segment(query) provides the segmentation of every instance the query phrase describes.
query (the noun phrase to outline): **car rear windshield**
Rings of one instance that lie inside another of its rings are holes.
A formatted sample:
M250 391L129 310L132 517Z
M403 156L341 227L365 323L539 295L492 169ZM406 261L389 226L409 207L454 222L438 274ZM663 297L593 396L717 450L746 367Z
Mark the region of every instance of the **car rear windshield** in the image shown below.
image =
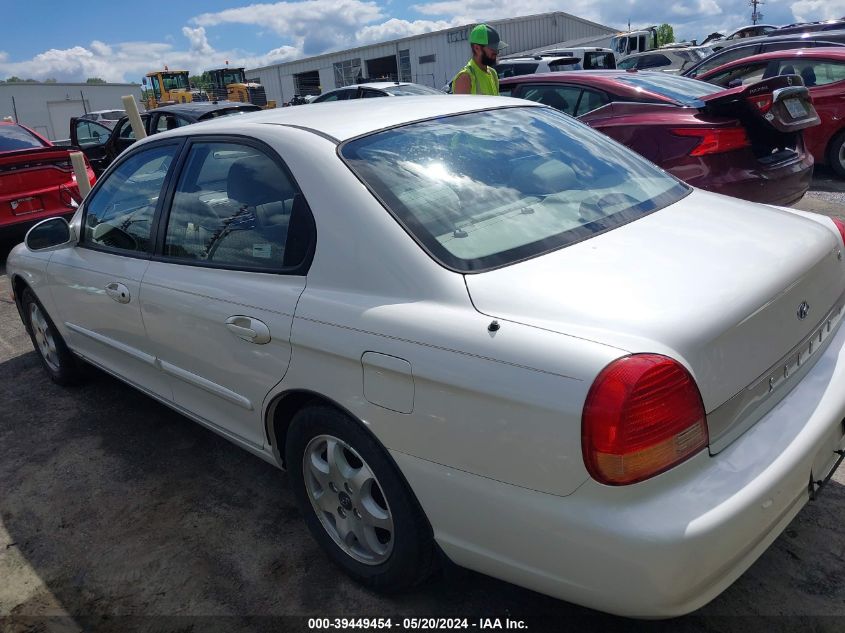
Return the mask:
M610 52L587 52L584 56L583 68L587 70L594 69L614 69L616 66L614 54Z
M444 94L440 91L423 85L400 85L381 88L385 91L395 96L437 95Z
M516 76L526 75L535 73L539 65L538 63L530 62L501 62L496 65L497 73L500 79Z
M711 84L693 79L659 73L649 73L635 74L631 73L619 77L619 81L652 93L661 95L677 103L687 106L698 107L702 105L701 98L717 91Z
M0 125L0 152L12 151L35 148L41 148L46 146L38 138L25 129L17 125Z
M671 204L687 194L691 189L632 151L566 115L546 107L509 107L438 118L398 127L347 142L340 149L343 159L423 248L443 265L461 272L475 272L509 264L582 241Z

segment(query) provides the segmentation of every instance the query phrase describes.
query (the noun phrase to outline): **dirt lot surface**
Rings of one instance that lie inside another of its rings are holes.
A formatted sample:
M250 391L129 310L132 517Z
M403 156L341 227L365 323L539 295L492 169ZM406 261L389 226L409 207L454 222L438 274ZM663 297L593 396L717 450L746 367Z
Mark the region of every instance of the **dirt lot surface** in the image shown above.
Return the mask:
M638 622L606 616L470 572L451 568L414 593L387 597L366 591L342 576L316 547L298 513L285 474L105 374L96 372L83 387L64 389L50 382L41 368L8 294L8 280L0 267L0 479L0 631L266 631L309 630L306 617L391 617L394 630L402 630L402 617L468 617L471 629L485 617L527 621L528 630L581 631L833 631L845 628L845 466L838 473L818 501L810 503L752 568L721 596L695 614L669 622ZM812 192L797 207L845 216L845 184L820 173ZM0 245L0 262L4 262L10 244Z

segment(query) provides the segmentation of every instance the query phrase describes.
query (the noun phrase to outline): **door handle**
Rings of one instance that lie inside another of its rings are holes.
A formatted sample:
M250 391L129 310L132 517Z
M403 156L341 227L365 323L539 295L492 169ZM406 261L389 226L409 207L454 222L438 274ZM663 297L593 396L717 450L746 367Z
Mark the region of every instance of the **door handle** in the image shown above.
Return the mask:
M261 321L252 317L236 315L228 318L226 322L227 329L239 338L248 342L256 344L265 344L271 341L270 331L267 325Z
M127 287L121 283L113 282L107 285L105 289L107 295L117 302L123 304L129 303L131 299L130 293Z

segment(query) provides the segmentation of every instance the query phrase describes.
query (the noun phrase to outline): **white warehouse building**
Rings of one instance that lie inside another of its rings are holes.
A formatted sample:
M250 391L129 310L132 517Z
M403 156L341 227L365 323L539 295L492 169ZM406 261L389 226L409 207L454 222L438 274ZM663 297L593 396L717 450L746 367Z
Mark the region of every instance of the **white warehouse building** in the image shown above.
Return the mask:
M268 99L274 99L280 104L289 100L295 95L312 95L355 83L361 78L407 81L439 88L449 82L470 57L469 31L475 25L471 24L395 40L249 70L249 78L258 80L266 89ZM561 12L551 13L489 22L509 46L502 54L508 55L545 46L557 45L575 40L610 38L618 30Z
M140 96L140 84L43 83L23 82L19 83L0 83L0 120L8 116L53 141L68 139L70 117L81 116L85 113L98 110L123 109L121 97L127 95Z

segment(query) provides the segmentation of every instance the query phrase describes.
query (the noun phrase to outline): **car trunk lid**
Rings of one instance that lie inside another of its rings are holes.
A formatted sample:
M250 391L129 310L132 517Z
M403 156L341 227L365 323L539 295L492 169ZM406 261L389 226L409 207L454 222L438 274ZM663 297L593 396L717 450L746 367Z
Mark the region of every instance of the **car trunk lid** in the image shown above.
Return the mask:
M768 375L797 345L816 333L823 318L840 307L845 286L845 266L839 257L840 241L831 228L782 210L697 191L680 202L604 234L536 258L493 271L466 276L467 287L476 308L484 314L618 347L631 353L648 352L665 354L686 364L698 383L708 415ZM747 406L739 415L719 416L718 427L711 425L711 448L750 418ZM805 303L809 308L801 319L799 313Z
M0 213L4 216L24 216L37 213L56 206L56 200L62 200L68 209L73 209L71 197L79 201L78 189L74 180L69 150L55 147L44 147L13 151L0 154Z
M704 105L700 110L705 115L737 118L746 131L754 154L758 161L764 164L776 164L796 158L801 151L801 131L820 124L820 119L813 105L809 92L798 75L786 75L771 78L756 83L720 91L702 98Z

